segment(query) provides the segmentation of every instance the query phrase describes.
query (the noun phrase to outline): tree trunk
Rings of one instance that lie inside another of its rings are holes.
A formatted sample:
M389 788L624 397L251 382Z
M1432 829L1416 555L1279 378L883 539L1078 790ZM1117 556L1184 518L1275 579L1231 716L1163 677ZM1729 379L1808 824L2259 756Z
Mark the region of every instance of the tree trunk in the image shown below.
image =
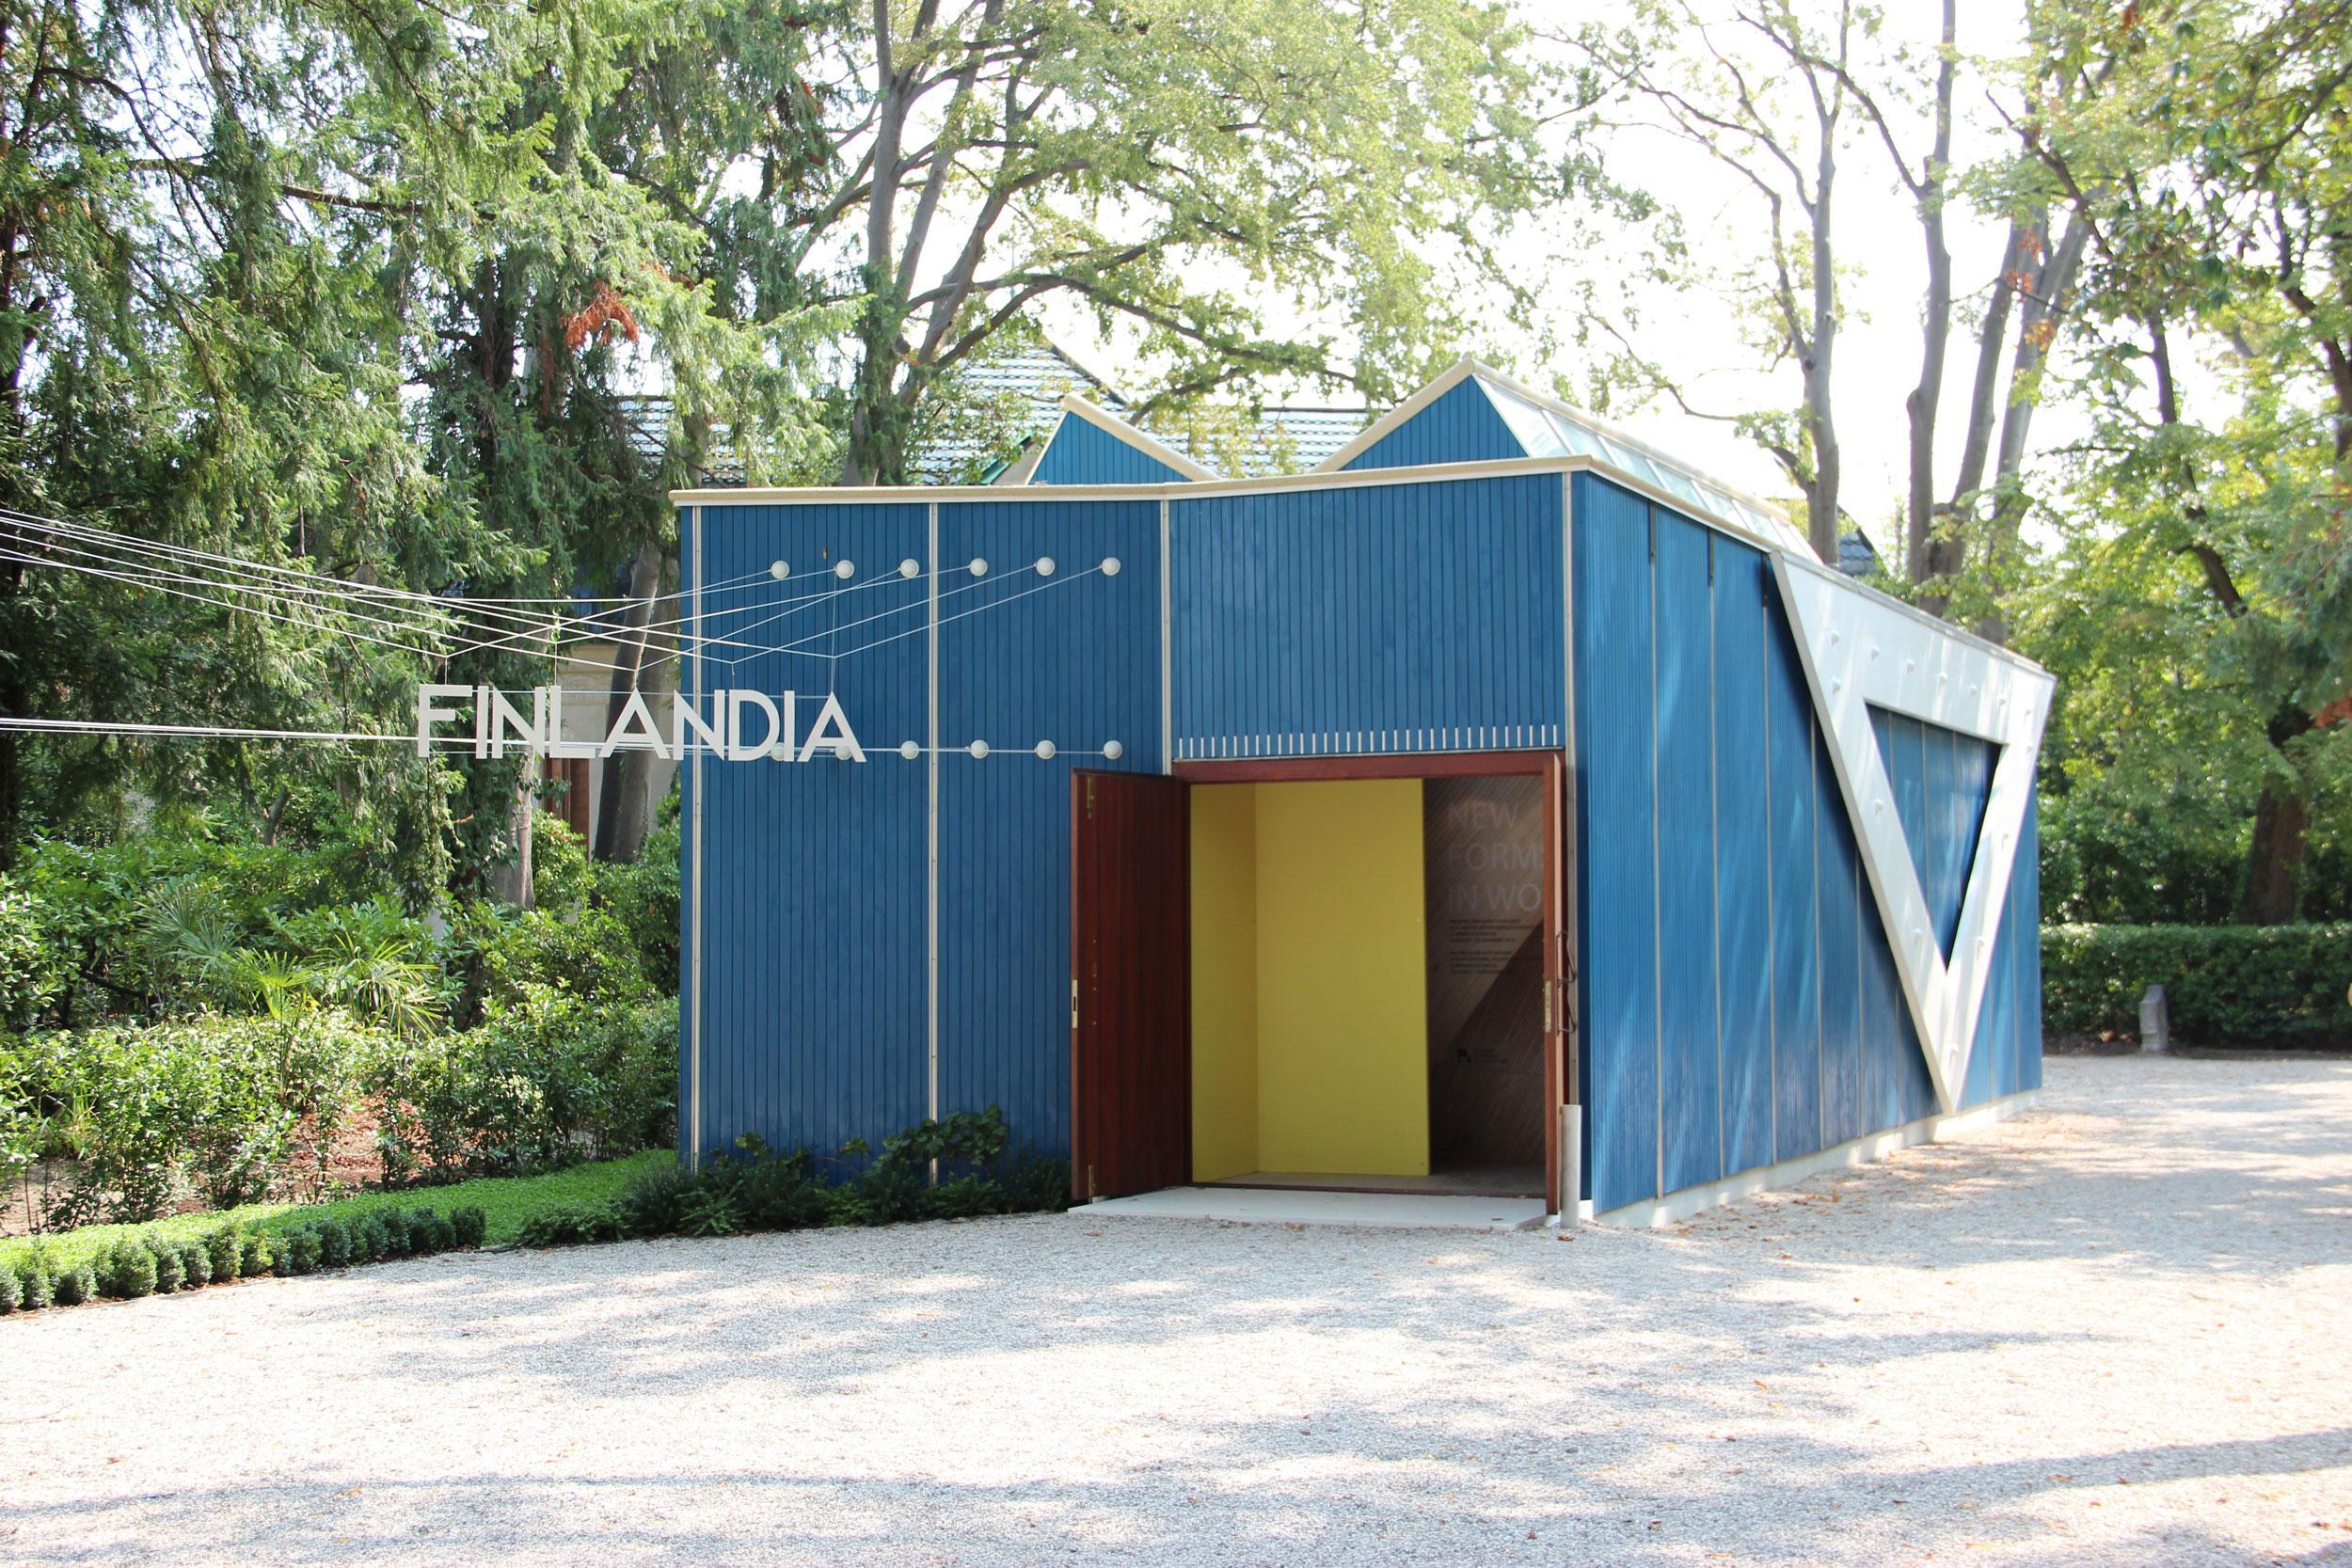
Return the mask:
M2310 713L2291 704L2281 707L2266 725L2267 739L2280 753L2279 766L2267 772L2256 808L2238 918L2248 925L2277 925L2294 922L2300 913L2301 874L2308 846L2309 810L2301 775L2287 749L2292 741L2313 727Z
M898 425L893 415L897 353L903 309L892 246L897 196L899 190L908 86L896 72L889 0L874 0L873 18L877 94L875 136L862 279L866 294L858 318L858 361L851 389L841 483L848 486L877 483L890 466L885 450Z
M1923 318L1920 376L1907 399L1909 465L1905 551L1905 574L1915 586L1930 579L1938 565L1932 546L1935 522L1934 463L1936 429L1949 334L1952 301L1951 259L1945 225L1946 188L1952 132L1952 102L1956 72L1956 0L1945 0L1942 24L1943 51L1936 84L1936 132L1917 195L1927 270L1927 291Z
M1835 124L1825 117L1818 157L1816 189L1807 213L1811 229L1811 340L1804 362L1805 381L1805 424L1813 450L1814 482L1807 491L1809 543L1821 562L1835 569L1839 560L1839 498L1843 466L1832 403L1832 376L1837 323L1831 224L1836 165Z
M646 628L653 618L662 578L663 553L658 541L648 540L641 548L631 565L624 626L616 640L610 675L605 733L610 734L622 719L629 695L637 691L648 640ZM622 781L642 752L621 752L601 763L604 772L589 848L595 858L610 861L633 861L637 846L618 836Z
M614 800L610 859L634 863L651 831L656 809L671 775L650 750L617 752L612 761L619 766L606 778L607 798ZM663 657L640 683L651 710L662 711L661 699L675 689L680 660ZM657 632L647 639L647 647L657 654L676 648L680 641L675 632ZM663 620L675 621L679 613L679 598L675 594L660 601ZM677 562L669 559L661 564L668 580L676 580Z
M23 578L23 563L0 564L0 628L7 628L16 651L11 657L0 658L0 712L11 717L28 717L29 698L22 666L24 642L14 636L18 599ZM0 732L0 873L14 869L18 842L22 832L19 737L17 731Z
M537 806L537 759L526 758L516 786L511 819L515 848L513 858L491 868L490 884L494 896L523 910L533 906L533 826Z
M1992 606L1973 628L1985 640L2005 645L2009 627L2000 601L1998 575L2016 548L2027 505L2021 489L2021 473L2034 412L2039 401L2038 379L2062 323L2091 226L2080 212L2075 212L2054 248L2045 248L2044 261L2034 270L2032 287L2025 304L2010 380L2010 399L2002 423L1995 477L1995 503L1985 532L1982 564Z

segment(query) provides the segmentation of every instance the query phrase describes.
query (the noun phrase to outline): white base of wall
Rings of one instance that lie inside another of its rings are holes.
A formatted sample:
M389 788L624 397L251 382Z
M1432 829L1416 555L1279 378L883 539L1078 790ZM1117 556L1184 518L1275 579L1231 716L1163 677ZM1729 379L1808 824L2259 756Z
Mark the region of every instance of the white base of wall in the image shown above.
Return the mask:
M1964 1110L1933 1116L1824 1149L1594 1215L1590 1200L1578 1204L1577 1219L1628 1227L1656 1227L1675 1223L1699 1212L1763 1191L1788 1186L1822 1172L1881 1159L1905 1147L1956 1137L2030 1109L2038 1101L2039 1090L2026 1090Z

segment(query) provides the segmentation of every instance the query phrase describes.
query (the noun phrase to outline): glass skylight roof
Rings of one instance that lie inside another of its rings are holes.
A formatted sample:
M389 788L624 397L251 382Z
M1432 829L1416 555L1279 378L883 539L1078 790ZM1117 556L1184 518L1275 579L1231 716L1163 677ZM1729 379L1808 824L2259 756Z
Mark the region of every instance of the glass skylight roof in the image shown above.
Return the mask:
M1539 404L1481 374L1477 378L1492 404L1531 457L1580 456L1604 464L1639 483L1750 533L1810 557L1812 553L1804 536L1784 515L1737 494L1638 442L1561 406Z

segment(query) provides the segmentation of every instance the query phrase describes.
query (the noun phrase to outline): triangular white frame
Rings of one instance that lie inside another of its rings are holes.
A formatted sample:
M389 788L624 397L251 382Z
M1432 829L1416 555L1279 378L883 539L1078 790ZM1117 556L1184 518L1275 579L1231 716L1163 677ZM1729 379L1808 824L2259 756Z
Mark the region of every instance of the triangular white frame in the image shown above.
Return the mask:
M1776 553L1775 575L1845 801L1941 1107L1958 1109L2055 682L2047 671L1857 585L1817 563ZM1994 743L2000 747L1949 960L1940 949L1868 711L1872 705Z

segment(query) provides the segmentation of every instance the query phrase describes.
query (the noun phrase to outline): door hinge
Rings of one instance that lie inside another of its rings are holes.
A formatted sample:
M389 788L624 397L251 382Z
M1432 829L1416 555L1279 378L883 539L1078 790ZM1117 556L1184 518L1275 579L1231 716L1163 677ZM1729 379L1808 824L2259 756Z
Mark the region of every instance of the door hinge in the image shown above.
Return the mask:
M1097 1198L1097 1186L1094 1164L1089 1163L1087 1166L1087 1179L1086 1185L1087 1198L1090 1202Z
M1071 983L1071 999L1070 1006L1071 1026L1073 1032L1077 1029L1079 1018L1079 981L1073 974Z
M1094 815L1095 798L1095 780L1089 776L1085 780L1085 807L1088 819L1092 820Z

